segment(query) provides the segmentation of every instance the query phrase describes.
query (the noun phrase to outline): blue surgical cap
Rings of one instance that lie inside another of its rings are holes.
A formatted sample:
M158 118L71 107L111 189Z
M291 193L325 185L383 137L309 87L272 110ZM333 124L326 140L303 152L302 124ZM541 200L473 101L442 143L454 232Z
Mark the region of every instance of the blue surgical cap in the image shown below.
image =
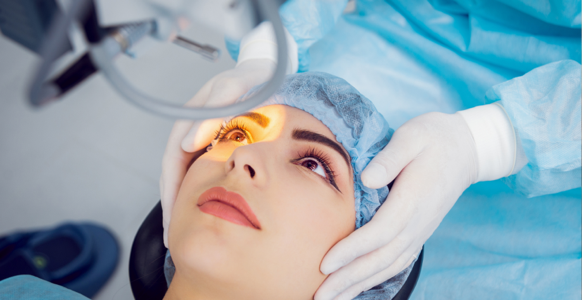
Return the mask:
M386 198L388 194L388 188L372 189L364 186L361 180L361 173L375 155L386 146L393 132L384 118L376 109L372 102L361 94L345 80L323 72L309 72L289 75L274 96L265 102L261 106L281 104L300 109L312 115L328 127L350 155L354 176L356 223L357 229L369 221ZM257 86L240 99L244 99L262 86Z

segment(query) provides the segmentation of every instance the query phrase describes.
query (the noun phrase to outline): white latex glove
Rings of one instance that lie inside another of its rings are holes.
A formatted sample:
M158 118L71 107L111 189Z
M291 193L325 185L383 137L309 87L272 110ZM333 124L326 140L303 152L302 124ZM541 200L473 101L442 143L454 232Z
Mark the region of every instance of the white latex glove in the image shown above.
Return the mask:
M331 274L320 287L315 296L315 300L340 299L350 299L398 274L412 263L426 241L432 234L466 188L477 181L492 180L511 174L514 170L516 155L519 151L514 130L502 107L494 104L471 109L454 114L430 113L413 118L396 130L390 142L371 162L362 174L362 183L371 188L381 188L396 179L387 199L369 223L363 226L335 245L325 257L321 265L321 273Z
M253 87L265 82L270 79L277 62L277 47L271 23L264 22L244 37L240 44L240 51L236 67L219 74L206 83L201 89L185 106L200 106L213 107L229 105L233 103ZM213 138L223 119L212 119L203 121L187 121L181 120L176 122L171 132L162 161L162 172L160 180L161 201L163 213L164 241L165 246L168 247L168 231L172 210L179 189L195 152L207 146ZM286 31L289 57L287 64L287 74L296 73L298 68L297 45L290 34Z

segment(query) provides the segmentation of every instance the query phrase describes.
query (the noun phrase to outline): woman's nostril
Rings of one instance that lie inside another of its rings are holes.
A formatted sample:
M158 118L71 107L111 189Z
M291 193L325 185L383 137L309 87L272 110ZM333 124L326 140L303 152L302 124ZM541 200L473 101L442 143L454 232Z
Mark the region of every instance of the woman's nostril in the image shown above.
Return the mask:
M251 178L254 178L255 174L255 170L250 166L249 165L245 165L245 169L247 169L249 173Z

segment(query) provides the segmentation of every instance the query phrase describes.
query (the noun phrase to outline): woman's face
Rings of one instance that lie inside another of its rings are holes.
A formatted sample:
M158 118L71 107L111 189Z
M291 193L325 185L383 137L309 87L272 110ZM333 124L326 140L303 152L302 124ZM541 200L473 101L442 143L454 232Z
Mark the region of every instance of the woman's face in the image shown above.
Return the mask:
M326 276L319 271L320 264L327 251L337 242L351 233L355 228L354 194L352 173L348 155L332 133L323 123L304 111L283 105L270 105L235 118L218 133L219 140L212 149L198 158L191 166L183 182L173 210L169 232L169 246L177 273L196 288L198 293L226 299L310 299ZM242 208L245 201L249 210Z

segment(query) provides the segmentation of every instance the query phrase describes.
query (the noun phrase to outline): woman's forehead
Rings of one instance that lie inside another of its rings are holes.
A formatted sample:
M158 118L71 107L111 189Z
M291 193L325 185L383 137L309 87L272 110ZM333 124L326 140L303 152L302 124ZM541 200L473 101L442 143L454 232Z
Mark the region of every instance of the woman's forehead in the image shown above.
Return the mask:
M251 113L257 114L259 118L263 116L270 125L276 126L291 131L295 129L308 129L336 141L335 135L333 133L326 125L312 115L300 109L281 104L276 105L271 105L258 108L251 111Z
M341 143L338 142L334 133L324 124L312 115L300 109L284 105L271 105L256 109L249 113L258 115L254 116L247 116L247 118L252 119L257 123L257 119L269 122L269 131L278 137L300 141L314 142L330 148L336 151L345 161L349 169L351 169L350 156Z

